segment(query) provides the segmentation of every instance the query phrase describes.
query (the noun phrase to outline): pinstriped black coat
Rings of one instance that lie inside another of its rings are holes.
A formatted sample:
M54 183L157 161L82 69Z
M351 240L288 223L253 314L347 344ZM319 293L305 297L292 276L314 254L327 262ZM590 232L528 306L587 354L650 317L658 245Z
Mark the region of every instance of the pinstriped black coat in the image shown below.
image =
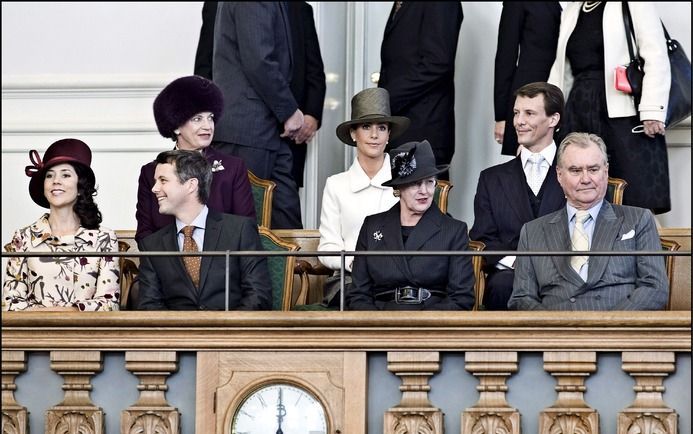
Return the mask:
M355 256L352 273L352 286L346 290L345 297L348 310L470 310L474 304L474 286L475 280L470 256L419 256L413 257L389 256ZM404 244L403 243L400 220L400 204L396 203L389 211L366 217L357 241L356 250L377 251L464 251L468 249L467 224L443 214L434 204L426 211ZM402 286L413 286L447 292L447 297L433 296L421 305L398 305L393 301L375 301L375 294Z

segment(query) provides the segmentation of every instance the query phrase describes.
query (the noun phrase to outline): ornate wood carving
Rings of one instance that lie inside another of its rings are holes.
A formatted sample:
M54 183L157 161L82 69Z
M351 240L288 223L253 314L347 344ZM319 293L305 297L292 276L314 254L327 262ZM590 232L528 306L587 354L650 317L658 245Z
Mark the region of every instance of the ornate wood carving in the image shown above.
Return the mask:
M428 398L430 387L428 383L429 378L439 370L439 352L389 352L387 356L388 360L388 370L394 373L402 379L402 397L400 403L395 407L389 409L384 416L384 434L443 434L443 412L432 405Z
M65 392L64 401L48 410L46 414L45 429L46 434L104 434L104 415L103 410L93 404L90 397L92 386L90 382L92 376L101 371L103 367L100 351L51 351L50 356L52 369L64 378L64 383L62 387Z
M618 414L617 434L678 434L677 422L678 414L663 401L662 395L664 391L663 380L669 373L675 371L675 354L671 352L623 352L622 357L622 369L630 374L635 380L634 390L636 394L634 402Z
M2 422L2 434L26 434L28 431L28 413L25 407L18 404L14 396L14 392L17 387L15 383L15 378L20 374L26 370L26 364L25 353L22 351L2 351Z
M140 382L137 389L141 392L138 401L121 413L121 434L180 434L180 414L177 409L169 405L164 394L167 390L166 379L170 374L178 370L177 356L176 352L163 352L129 351L125 353L126 368L139 378Z
M541 412L539 423L539 434L599 434L598 413L584 401L585 379L592 373L596 371L596 352L544 352L544 369L557 379L556 390L558 394L556 401L553 405Z
M517 352L466 352L465 357L465 369L480 379L477 388L479 392L479 399L476 405L465 410L462 415L462 433L481 434L520 434L520 414L516 409L508 405L506 398L507 387L505 379L517 371Z

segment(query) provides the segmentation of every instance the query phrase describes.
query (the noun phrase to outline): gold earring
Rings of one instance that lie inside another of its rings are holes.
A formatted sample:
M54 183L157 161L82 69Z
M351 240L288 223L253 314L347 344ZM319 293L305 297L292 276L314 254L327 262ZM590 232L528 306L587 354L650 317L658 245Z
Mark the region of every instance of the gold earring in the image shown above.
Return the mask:
M393 196L399 198L400 196L400 191L397 189L393 189Z

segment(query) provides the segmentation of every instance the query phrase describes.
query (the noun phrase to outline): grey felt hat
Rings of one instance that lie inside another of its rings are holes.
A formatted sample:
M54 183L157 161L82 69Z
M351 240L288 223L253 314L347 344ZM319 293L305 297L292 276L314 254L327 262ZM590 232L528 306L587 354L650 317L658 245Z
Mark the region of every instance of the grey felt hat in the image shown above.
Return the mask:
M412 183L439 174L448 170L449 165L436 165L435 157L430 144L426 139L420 142L408 142L390 151L391 173L392 179L381 184L384 186L389 186L393 187Z
M356 146L350 135L350 130L353 126L366 123L390 123L390 140L400 136L409 127L410 123L409 118L400 116L391 116L389 92L383 88L367 88L356 94L351 101L351 120L341 123L336 129L336 135L342 142L348 145Z

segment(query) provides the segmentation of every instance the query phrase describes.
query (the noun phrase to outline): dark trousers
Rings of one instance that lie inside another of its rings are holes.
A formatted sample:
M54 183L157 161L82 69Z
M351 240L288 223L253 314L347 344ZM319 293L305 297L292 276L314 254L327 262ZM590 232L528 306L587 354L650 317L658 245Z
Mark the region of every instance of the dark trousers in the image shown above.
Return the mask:
M241 158L255 175L261 178L271 180L277 184L273 194L271 229L302 229L300 201L297 187L292 175L292 153L287 143L282 141L280 148L274 151L225 142L214 142L213 146L222 152Z
M514 270L508 270L495 270L489 273L487 277L483 303L487 311L488 310L508 310L507 304L511 296L513 288Z

